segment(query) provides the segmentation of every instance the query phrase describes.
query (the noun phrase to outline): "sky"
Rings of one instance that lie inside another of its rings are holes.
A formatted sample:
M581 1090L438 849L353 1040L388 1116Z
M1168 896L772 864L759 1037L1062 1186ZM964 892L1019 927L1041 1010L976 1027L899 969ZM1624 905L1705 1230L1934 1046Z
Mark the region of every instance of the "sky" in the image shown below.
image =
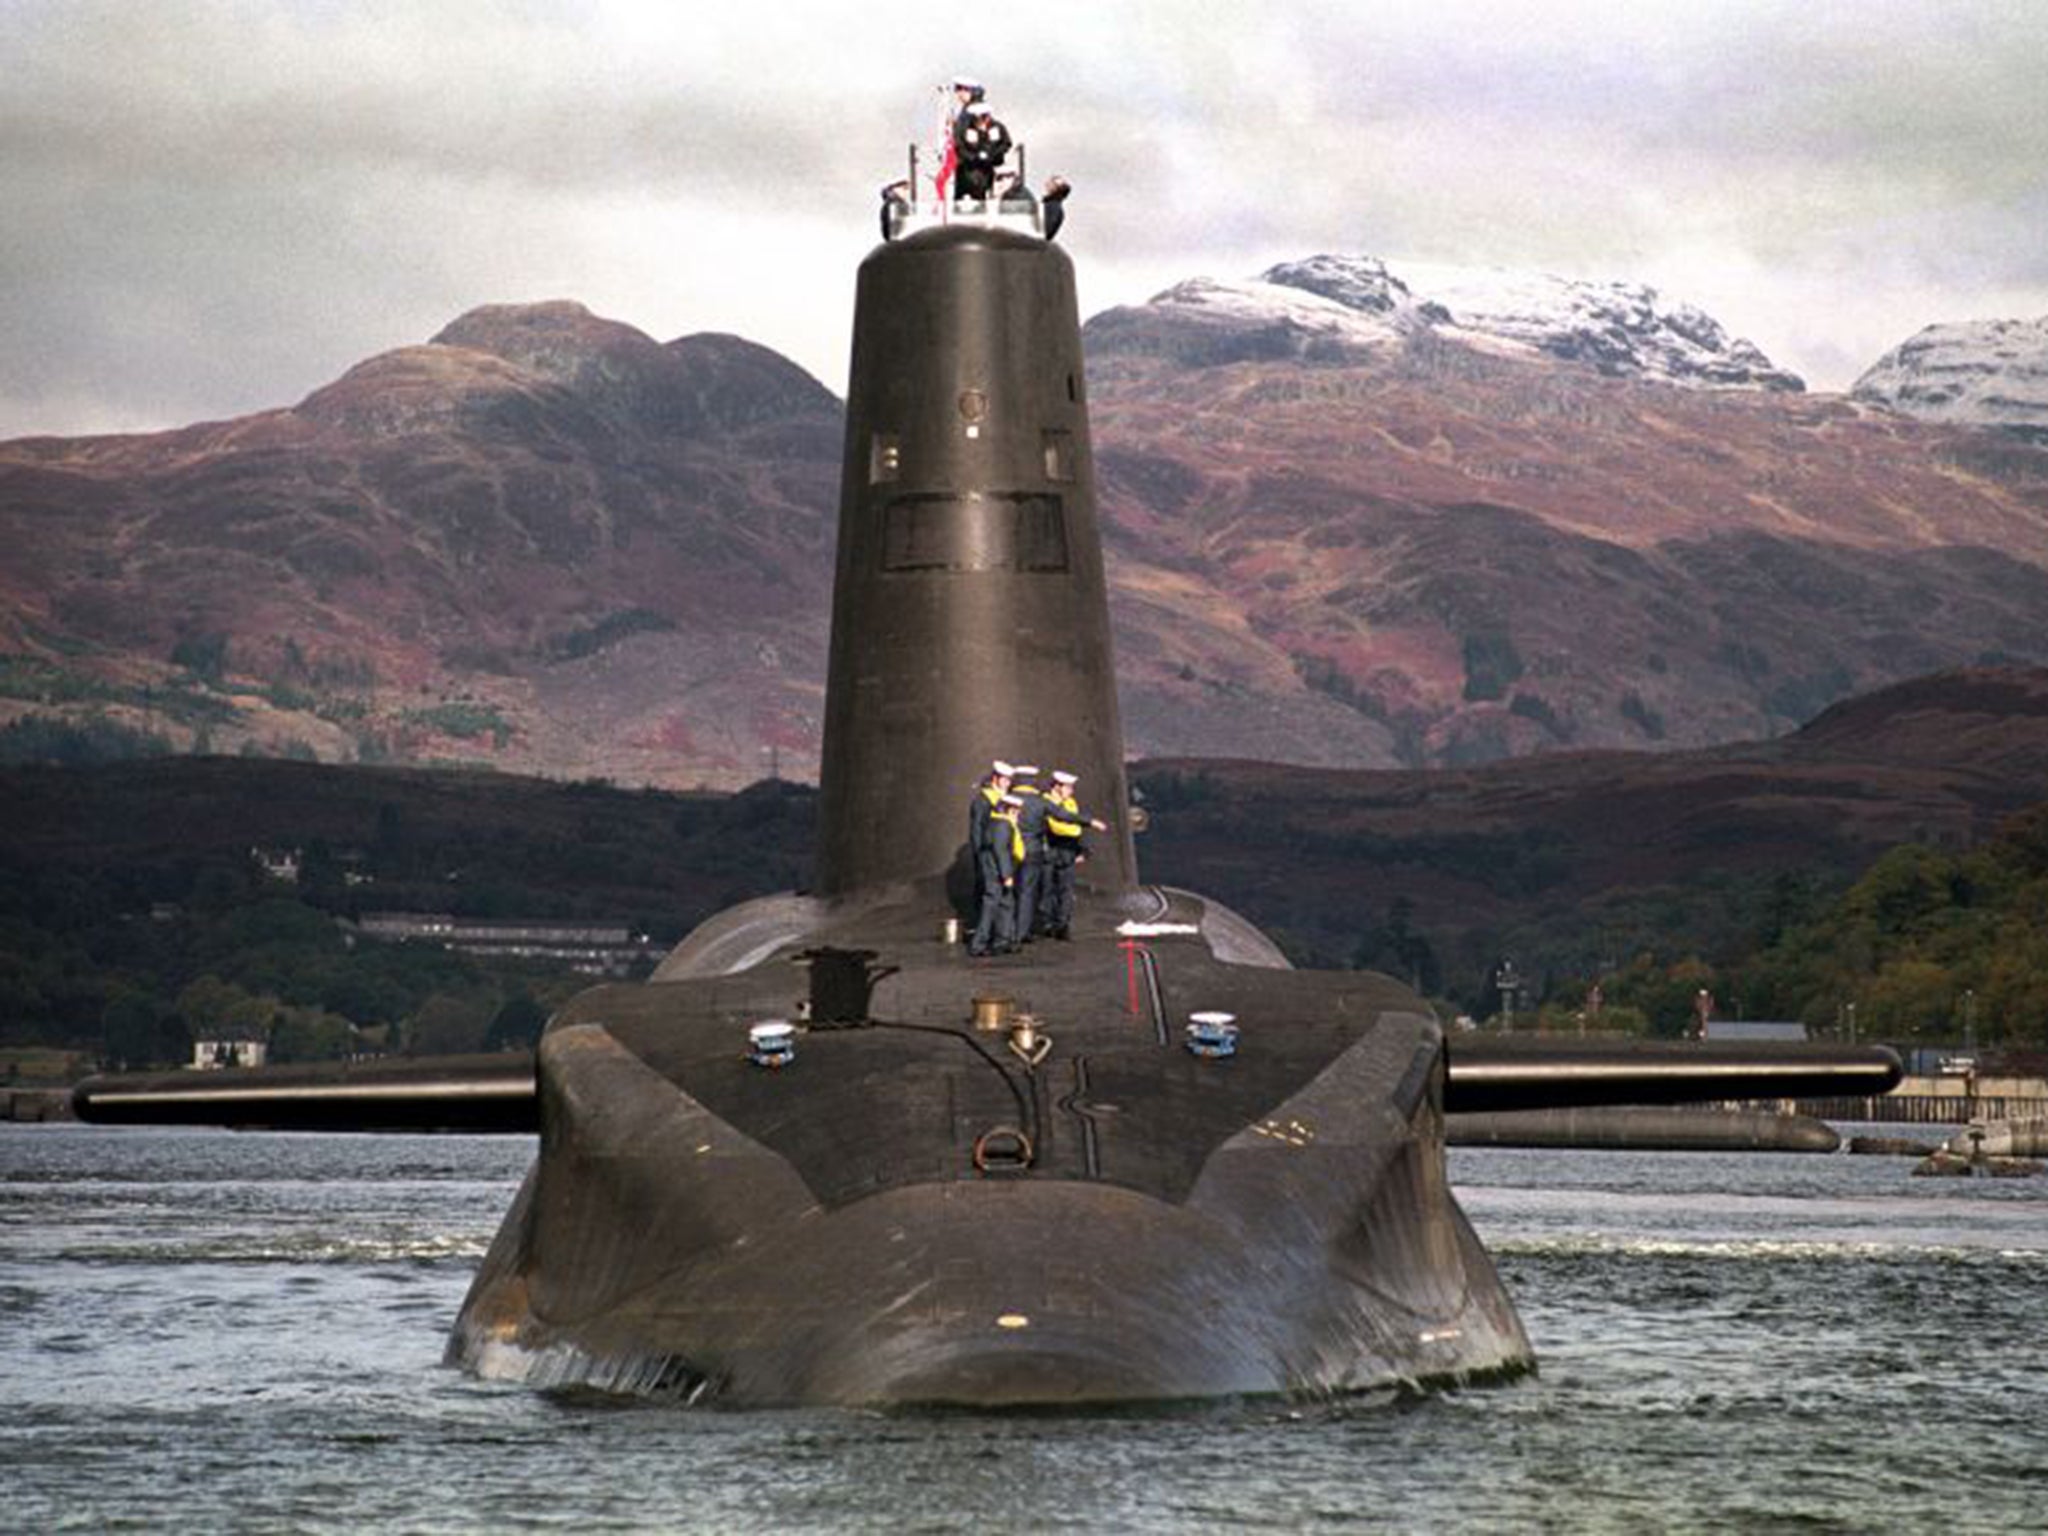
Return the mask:
M876 193L930 128L942 80L971 72L1027 151L1033 181L1058 171L1076 185L1062 242L1076 261L1083 315L1145 298L1189 276L1248 277L1276 262L1324 252L1636 281L1697 304L1819 389L1844 389L1887 349L1929 323L2048 314L2048 3L2037 0L1305 0L965 4L578 0L363 0L0 0L0 437L155 429L293 403L369 355L419 341L477 304L569 298L661 338L729 331L779 350L843 393L855 268L876 239Z

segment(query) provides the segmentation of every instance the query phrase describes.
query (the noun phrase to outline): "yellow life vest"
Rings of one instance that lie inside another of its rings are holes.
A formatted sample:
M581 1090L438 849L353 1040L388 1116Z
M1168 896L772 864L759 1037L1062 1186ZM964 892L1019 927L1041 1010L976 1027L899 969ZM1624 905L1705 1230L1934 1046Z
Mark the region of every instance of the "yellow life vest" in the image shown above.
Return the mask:
M1025 847L1023 837L1017 823L1017 814L1015 808L999 807L992 812L993 818L1001 820L1010 825L1013 860L1021 866L1025 858Z
M1058 808L1048 810L1047 826L1050 833L1061 838L1076 839L1082 837L1083 827L1078 818L1079 809L1078 803L1072 796L1055 791L1046 795L1049 807ZM1060 816L1057 812L1063 810L1069 814L1065 817Z

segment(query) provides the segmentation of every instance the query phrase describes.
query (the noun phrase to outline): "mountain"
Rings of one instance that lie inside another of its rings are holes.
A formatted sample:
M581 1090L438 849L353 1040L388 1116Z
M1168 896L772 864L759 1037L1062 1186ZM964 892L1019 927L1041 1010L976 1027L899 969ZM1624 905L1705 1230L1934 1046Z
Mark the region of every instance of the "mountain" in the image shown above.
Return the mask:
M1815 394L1698 311L1641 287L1315 256L1240 281L1192 280L1088 322L1089 387L1127 733L1136 754L1243 756L1327 766L1452 766L1563 748L1695 746L1785 732L1849 693L1946 667L2048 656L2048 446ZM481 765L566 777L711 787L815 771L843 415L829 391L777 354L729 335L666 341L561 302L473 309L426 342L371 358L294 407L157 434L0 443L0 753L10 718L110 721L186 750Z
M1851 397L1926 420L1992 427L2048 444L2048 315L2031 321L2005 320L1930 325L1889 352L1853 384Z
M1223 362L1294 359L1323 364L1367 360L1373 353L1435 341L1504 357L1557 360L1586 365L1603 374L1698 387L1800 391L1804 383L1694 306L1668 301L1650 286L1621 282L1599 282L1495 269L1409 264L1399 276L1376 258L1321 255L1273 267L1256 279L1228 282L1196 278L1176 285L1140 308L1113 311L1090 322L1092 337L1103 348L1126 351L1162 345L1182 362L1211 367Z
M817 738L842 419L838 400L785 358L732 336L694 335L664 344L568 302L472 310L428 342L371 358L293 408L146 437L21 441L0 446L0 534L16 553L0 576L0 683L17 701L98 707L188 745L312 752L324 758L474 759L525 771L671 781L749 782L784 752L800 762Z
M1096 315L1085 328L1108 547L1113 559L1127 728L1150 750L1324 764L1451 765L1568 747L1697 745L1784 732L1847 694L1915 674L1992 659L2048 660L2048 454L2000 436L1913 422L1841 398L1798 393L1759 354L1649 298L1589 362L1580 323L1607 291L1542 279L1484 289L1525 295L1451 310L1460 287L1399 279L1378 262L1319 257L1240 283L1182 283L1149 302ZM1519 338L1480 328L1480 315L1506 316Z

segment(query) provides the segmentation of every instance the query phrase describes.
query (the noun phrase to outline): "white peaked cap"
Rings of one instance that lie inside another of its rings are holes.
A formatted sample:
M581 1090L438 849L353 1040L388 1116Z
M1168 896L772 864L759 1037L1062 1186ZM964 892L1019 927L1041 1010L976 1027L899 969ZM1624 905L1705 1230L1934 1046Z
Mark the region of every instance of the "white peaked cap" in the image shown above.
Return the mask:
M978 91L984 89L983 82L979 79L973 76L965 74L955 74L951 81L952 88L957 89L963 88Z
M1010 763L999 759L993 761L991 765L993 773L1006 777L1013 777L1017 771Z
M1071 785L1078 782L1078 775L1067 770L1055 770L1052 775L1054 781L1063 785Z
M1035 777L1041 771L1037 765L1021 764L1015 768L1015 775L1019 777Z

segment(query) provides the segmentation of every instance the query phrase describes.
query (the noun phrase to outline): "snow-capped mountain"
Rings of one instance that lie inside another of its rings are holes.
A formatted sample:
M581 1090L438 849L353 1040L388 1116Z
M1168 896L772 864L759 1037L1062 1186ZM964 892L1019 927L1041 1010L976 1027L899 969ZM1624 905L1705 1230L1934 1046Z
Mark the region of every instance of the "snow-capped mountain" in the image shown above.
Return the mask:
M1851 392L1855 398L1924 419L2001 428L2048 440L2048 315L2031 321L2005 320L1930 325L1888 353L1856 381Z
M1175 285L1140 307L1113 311L1090 322L1090 342L1147 351L1162 349L1162 337L1142 338L1145 328L1163 324L1183 331L1163 347L1196 365L1290 356L1338 357L1351 350L1383 348L1427 334L1506 354L1542 355L1583 363L1602 372L1696 387L1800 391L1804 382L1694 306L1670 301L1645 284L1572 279L1532 273L1408 263L1398 273L1377 257L1320 255L1272 267L1255 279L1228 281L1198 278Z

